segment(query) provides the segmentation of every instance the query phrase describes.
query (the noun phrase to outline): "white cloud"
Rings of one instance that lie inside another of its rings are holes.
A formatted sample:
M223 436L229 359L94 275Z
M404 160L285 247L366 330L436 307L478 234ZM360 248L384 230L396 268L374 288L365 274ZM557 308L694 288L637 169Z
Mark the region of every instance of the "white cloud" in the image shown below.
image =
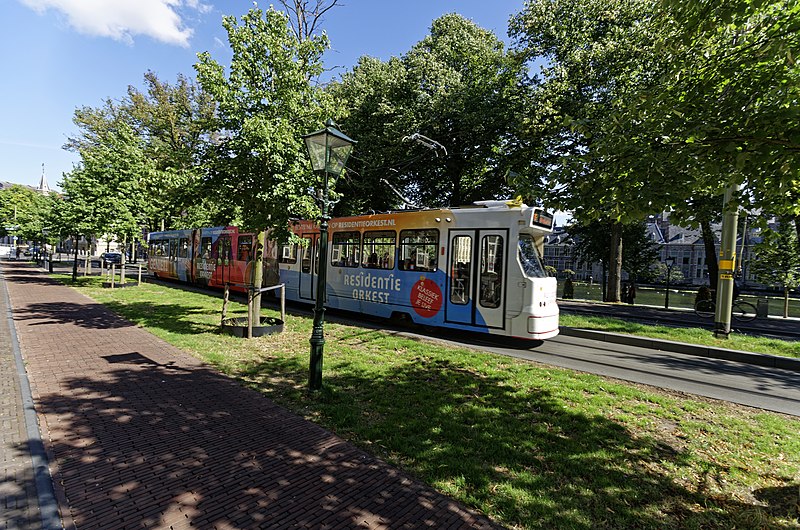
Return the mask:
M180 8L193 9L205 14L211 7L198 0L22 0L20 1L40 14L51 8L65 14L70 25L80 33L111 38L131 44L135 35L145 35L166 43L187 47L193 30L186 27L179 13Z

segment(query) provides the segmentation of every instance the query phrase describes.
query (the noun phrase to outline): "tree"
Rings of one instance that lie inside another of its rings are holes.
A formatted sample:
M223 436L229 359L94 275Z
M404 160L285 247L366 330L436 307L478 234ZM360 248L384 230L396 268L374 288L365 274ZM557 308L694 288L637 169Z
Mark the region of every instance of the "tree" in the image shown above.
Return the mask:
M356 207L343 203L342 209L386 209L402 203L380 179L385 179L416 204L427 206L463 205L482 199L510 196L511 191L504 177L513 168L512 148L519 118L522 113L524 65L504 49L503 43L491 32L456 14L447 14L433 21L429 34L401 57L384 62L363 56L356 67L330 88L344 101L349 113L343 122L360 142L359 182L351 184Z
M797 249L797 234L788 218L780 219L777 229L765 231L763 240L754 247L755 258L751 263L751 272L763 283L782 286L784 293L784 307L783 316L788 318L789 298L789 291L800 286L800 254Z
M654 263L658 262L660 254L660 245L651 239L647 230L646 224L644 221L625 225L623 231L622 268L627 272L634 282L647 277Z
M73 259L72 282L76 282L78 274L78 241L81 235L86 236L88 241L99 230L93 223L95 216L95 202L89 189L81 189L81 187L92 183L82 180L82 167L75 167L59 184L63 192L57 199L52 210L50 220L51 230L62 240L73 237L74 243L73 249L74 253Z
M670 213L670 217L676 220L680 225L694 228L699 226L701 231L705 254L705 261L709 275L709 285L716 289L718 279L719 267L716 247L717 239L712 228L712 223L720 222L722 216L723 196L708 191L698 190L684 203L678 206Z
M147 196L141 192L153 178L153 174L156 170L154 160L147 155L145 141L124 120L116 119L107 123L108 127L97 128L93 141L80 143L79 151L82 161L70 174L66 175L61 185L68 199L64 205L62 221L76 223L71 233L78 235L89 235L102 234L113 236L124 245L140 236L142 227L148 218L150 203Z
M14 227L13 231L19 240L30 241L43 241L43 230L48 227L48 218L53 202L52 194L44 195L32 188L20 185L14 185L0 191L0 235L8 235L8 229Z
M154 72L144 74L145 92L129 85L127 97L119 104L126 123L130 124L145 143L144 149L147 155L155 164L155 170L151 174L152 178L143 183L149 209L149 225L154 228L161 222L162 228L185 228L217 224L218 219L224 215L209 197L202 161L203 148L214 132L210 130L216 106L211 96L181 74L174 85L159 80Z
M318 26L324 20L324 15L334 7L340 5L337 0L280 0L281 5L285 8L289 17L289 23L293 33L298 41L302 41L312 39L317 34Z
M207 146L206 161L209 168L209 189L217 190L219 201L231 205L244 229L258 231L253 283L260 286L262 281L265 230L270 230L277 240L289 238L289 222L293 217L316 218L319 210L307 191L315 185L301 136L319 128L334 111L330 98L311 81L322 72L321 57L329 42L324 35L301 39L292 31L286 15L271 8L266 12L253 8L239 20L228 15L223 21L233 55L228 72L206 52L199 54L195 67L200 85L217 102L217 113L212 126L220 135ZM256 298L255 308L260 309L260 298Z
M638 0L541 0L526 3L524 9L512 21L510 32L517 40L516 50L527 59L545 62L540 75L531 79L533 94L528 114L532 165L528 173L514 183L519 187L536 189L542 179L548 192L547 203L561 209L576 211L577 218L602 220L611 237L608 248L609 284L607 299L619 302L623 226L676 202L685 190L673 185L674 177L658 170L656 164L646 167L637 164L629 128L612 119L628 107L631 98L636 97L664 67L653 45L658 28L645 23L651 16L651 4ZM545 148L539 146L536 137L540 138Z
M570 225L567 230L573 243L572 250L573 257L580 263L588 265L600 262L603 268L602 284L604 301L612 301L608 292L610 287L606 282L606 275L610 258L609 249L612 244L612 235L608 228L608 223L601 221L590 221L584 224L576 222ZM658 261L659 251L659 246L649 238L644 221L623 225L620 238L622 249L621 255L623 268L635 282L639 277L646 276L654 263Z

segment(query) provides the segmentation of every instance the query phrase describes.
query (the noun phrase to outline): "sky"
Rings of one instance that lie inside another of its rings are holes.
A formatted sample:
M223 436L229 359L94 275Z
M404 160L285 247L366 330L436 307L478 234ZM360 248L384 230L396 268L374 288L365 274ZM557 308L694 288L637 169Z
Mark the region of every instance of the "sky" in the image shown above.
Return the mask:
M193 65L199 52L208 51L214 59L224 64L230 60L227 36L221 24L223 14L241 16L253 6L253 1L169 0L1 0L0 5L0 63L5 71L0 86L0 180L37 186L44 170L50 188L58 188L58 183L80 158L62 149L67 137L76 133L72 118L75 109L85 106L100 107L106 98L121 99L130 85L142 88L145 71L154 71L162 81L174 83L179 73L194 78ZM351 68L361 56L368 55L385 60L392 56L400 56L427 35L432 21L443 14L457 12L507 41L508 18L522 9L523 0L342 0L341 5L328 12L322 26L331 39L331 48L325 56L325 66L333 69L334 78ZM258 5L265 10L271 4L262 2Z

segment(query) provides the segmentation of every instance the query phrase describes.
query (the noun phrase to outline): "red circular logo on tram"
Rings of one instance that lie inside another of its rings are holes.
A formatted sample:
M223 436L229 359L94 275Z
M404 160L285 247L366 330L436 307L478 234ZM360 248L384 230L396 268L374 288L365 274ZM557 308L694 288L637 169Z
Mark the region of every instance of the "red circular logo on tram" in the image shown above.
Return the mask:
M438 285L434 282L423 277L412 286L410 298L411 304L417 314L425 318L431 318L439 312L442 306L443 299L441 291Z

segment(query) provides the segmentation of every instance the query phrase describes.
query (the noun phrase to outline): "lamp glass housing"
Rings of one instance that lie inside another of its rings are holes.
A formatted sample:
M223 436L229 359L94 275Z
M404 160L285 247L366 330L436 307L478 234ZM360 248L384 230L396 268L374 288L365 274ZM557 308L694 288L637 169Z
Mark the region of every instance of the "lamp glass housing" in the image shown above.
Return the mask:
M304 139L314 171L327 173L333 175L335 179L341 174L356 142L334 127L330 120L324 129L305 135Z

